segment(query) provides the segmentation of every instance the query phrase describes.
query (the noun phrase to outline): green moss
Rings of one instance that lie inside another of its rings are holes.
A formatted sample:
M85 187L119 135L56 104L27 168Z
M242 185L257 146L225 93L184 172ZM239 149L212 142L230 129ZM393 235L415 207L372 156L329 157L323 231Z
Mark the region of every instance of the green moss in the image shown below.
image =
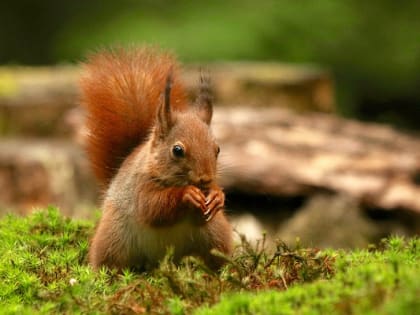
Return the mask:
M414 239L407 241L401 238L392 238L383 244L385 249L371 252L365 251L358 251L349 253L339 252L335 266L337 268L335 277L327 281L321 280L308 284L296 285L283 292L275 291L262 292L256 295L252 293L234 293L224 295L220 303L211 308L206 307L199 310L195 314L336 314L415 314L420 308L420 284L418 280L419 270L419 239Z
M393 238L383 243L380 248L368 251L347 252L330 250L325 252L314 249L290 248L279 242L275 253L267 253L263 239L255 248L243 239L234 256L219 274L211 272L199 260L189 257L179 266L174 265L169 254L159 268L148 273L138 273L128 270L120 274L105 268L95 273L86 263L89 237L93 231L93 223L68 219L61 216L56 209L50 208L24 218L10 215L0 220L0 309L2 314L71 314L75 313L98 314L167 314L189 314L195 312L199 314L345 314L410 314L419 308L418 299L420 288L416 277L419 271L418 263L419 239L406 240L399 238Z

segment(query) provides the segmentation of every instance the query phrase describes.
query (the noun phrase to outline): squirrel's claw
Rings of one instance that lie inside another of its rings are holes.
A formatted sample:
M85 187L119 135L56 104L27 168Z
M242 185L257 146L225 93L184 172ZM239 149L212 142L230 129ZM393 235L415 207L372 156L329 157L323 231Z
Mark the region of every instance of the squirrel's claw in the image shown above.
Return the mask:
M224 193L219 189L214 189L216 190L211 190L208 196L207 195L205 206L206 204L206 211L202 214L204 214L205 220L207 222L211 220L217 212L223 208L224 206L224 199L225 201Z
M225 197L223 191L220 189L212 189L206 198L201 190L194 186L187 186L184 191L182 201L188 203L201 210L205 221L208 222L216 215L216 213L224 207L224 203Z

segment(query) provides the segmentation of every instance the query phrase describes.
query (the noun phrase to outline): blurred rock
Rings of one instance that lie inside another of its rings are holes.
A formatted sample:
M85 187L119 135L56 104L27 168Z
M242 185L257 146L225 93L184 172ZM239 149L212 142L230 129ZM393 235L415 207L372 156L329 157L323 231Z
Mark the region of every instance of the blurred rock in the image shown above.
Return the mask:
M0 143L0 210L5 211L14 210L23 214L27 213L35 207L44 207L50 205L57 205L64 214L74 216L84 216L83 209L90 208L90 212L96 203L98 192L82 150L74 145L58 141L18 140L3 139Z
M67 115L70 110L78 105L78 92L77 81L80 74L80 68L73 66L59 66L55 67L0 67L0 135L40 136L44 137L57 136L72 136L75 130L71 115ZM261 63L247 63L220 63L210 64L207 68L211 74L215 97L218 104L228 105L237 104L243 105L276 106L288 107L300 110L334 111L334 94L332 80L324 70L310 66L294 66L275 63L271 64ZM198 85L200 72L198 67L188 65L182 75L191 98L195 98Z
M210 73L217 104L228 105L267 107L272 106L288 108L298 111L310 111L331 112L335 111L335 100L333 80L326 70L312 65L295 65L279 63L259 62L221 62L210 64L206 68ZM190 93L193 98L197 89L198 76L197 71L198 67L189 66L183 79L187 82Z
M359 205L357 201L348 196L327 194L317 194L309 199L303 207L297 210L294 216L281 224L275 237L280 239L289 244L295 244L297 239L305 246L312 246L322 248L353 248L357 247L361 248L365 248L370 244L377 244L384 238L390 235L396 235L408 237L414 235L418 235L420 224L419 217L412 213L388 213L377 209L368 211Z
M67 136L72 132L65 123L64 118L68 110L74 107L77 103L77 91L76 82L79 74L77 68L68 66L60 66L58 67L8 67L0 68L0 135L39 136L45 137L52 136Z
M386 234L373 220L369 219L359 205L353 199L343 196L336 196L318 195L309 199L306 205L297 211L295 215L290 219L284 222L280 227L276 237L284 241L289 244L294 244L298 238L304 246L312 246L322 248L330 247L337 248L344 248L365 247L371 243L376 242Z
M260 194L268 194L278 196L310 196L317 192L326 191L348 195L368 207L387 209L406 209L420 214L420 186L417 181L420 170L420 139L385 125L360 122L320 113L297 114L287 110L278 108L218 108L214 113L213 130L221 148L220 162L222 167L221 185L227 189L243 193Z
M355 200L349 196L323 193L319 193L309 197L303 206L294 210L294 214L278 218L276 209L282 205L271 204L272 209L265 207L261 209L261 213L244 210L228 217L237 233L236 237L239 242L239 234L244 235L249 242L254 245L261 241L264 234L266 247L273 250L276 240L280 240L291 246L298 242L305 247L330 248L365 248L371 244L378 244L384 238L390 235L396 235L408 237L419 233L420 218L412 213L396 212L385 212L381 210L365 209ZM267 221L270 211L272 219ZM232 203L231 207L236 208Z

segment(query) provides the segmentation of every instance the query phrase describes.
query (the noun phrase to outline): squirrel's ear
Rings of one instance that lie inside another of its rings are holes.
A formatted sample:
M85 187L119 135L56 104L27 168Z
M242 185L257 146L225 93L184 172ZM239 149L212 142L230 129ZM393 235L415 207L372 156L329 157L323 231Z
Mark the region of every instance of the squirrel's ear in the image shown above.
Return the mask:
M162 100L157 112L157 123L156 125L159 136L163 137L168 134L173 125L173 119L171 109L170 101L170 97L172 85L172 71L170 71L166 79L165 89L162 98Z
M200 78L199 92L195 104L198 116L206 123L209 125L211 121L213 112L213 99L212 94L210 77L206 74L201 73Z

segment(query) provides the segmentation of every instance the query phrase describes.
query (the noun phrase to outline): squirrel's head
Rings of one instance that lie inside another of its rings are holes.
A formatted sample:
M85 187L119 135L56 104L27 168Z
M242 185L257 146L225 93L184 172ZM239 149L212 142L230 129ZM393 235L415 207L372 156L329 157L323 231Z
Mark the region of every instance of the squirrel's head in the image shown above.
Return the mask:
M203 189L207 188L215 181L217 160L220 149L211 132L210 127L213 112L209 78L202 75L200 79L200 85L198 97L195 102L184 111L175 111L171 105L171 93L172 77L170 73L167 78L165 90L160 104L157 111L156 121L152 136L152 143L153 168L155 171L153 175L155 179L168 186L175 186L194 185Z

